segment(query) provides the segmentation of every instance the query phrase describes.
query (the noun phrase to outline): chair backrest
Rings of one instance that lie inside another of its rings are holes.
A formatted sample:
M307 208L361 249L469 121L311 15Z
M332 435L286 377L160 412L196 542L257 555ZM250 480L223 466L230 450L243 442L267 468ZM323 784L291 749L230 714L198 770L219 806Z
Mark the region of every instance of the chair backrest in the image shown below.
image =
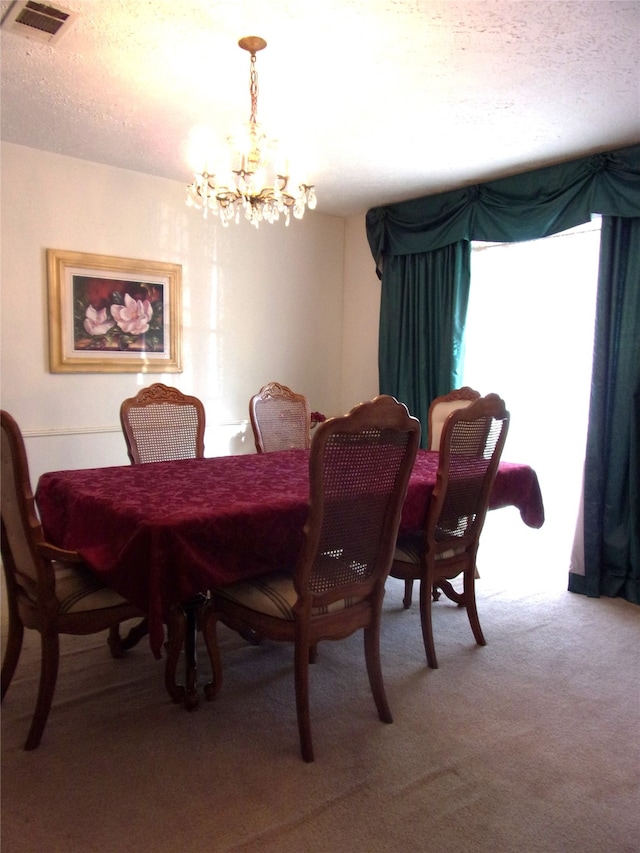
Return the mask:
M37 545L45 540L35 506L35 499L32 491L25 447L20 429L13 417L3 409L0 413L1 445L0 495L1 499L1 550L9 594L22 593L33 602L54 594L54 579L50 563L43 561L37 553Z
M194 458L202 458L204 454L205 413L203 404L197 397L186 395L174 388L158 382L139 391L137 395L121 402L120 418L130 460L133 464Z
M428 552L440 552L449 547L455 552L477 544L487 512L489 497L507 435L510 417L503 400L495 393L480 398L467 407L453 411L446 420L441 438L437 478L427 516L425 542Z
M264 386L250 401L250 416L257 453L285 450L309 448L311 417L310 407L306 398L302 394L294 393L289 387L273 382Z
M479 392L467 386L465 386L435 398L431 402L428 413L428 450L439 450L440 440L444 423L451 412L468 406L481 396Z
M350 597L358 599L377 594L381 603L386 579L391 565L404 499L420 440L420 421L409 415L406 406L390 396L381 395L352 409L347 415L329 419L319 426L310 451L310 508L305 530L305 539L294 577L298 600L296 606L304 614L306 608L329 608L332 602Z

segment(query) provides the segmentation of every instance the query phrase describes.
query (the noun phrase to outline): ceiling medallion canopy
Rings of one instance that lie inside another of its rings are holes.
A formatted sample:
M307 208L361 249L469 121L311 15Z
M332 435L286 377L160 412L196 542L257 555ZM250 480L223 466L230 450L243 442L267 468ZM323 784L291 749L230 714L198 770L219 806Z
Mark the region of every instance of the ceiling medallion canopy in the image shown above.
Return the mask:
M227 140L229 159L228 166L215 174L204 171L195 174L193 182L187 186L187 205L202 210L206 219L209 211L218 216L225 227L233 220L238 224L242 215L257 228L262 220L272 224L282 217L288 226L292 215L302 220L306 207L313 210L316 206L316 197L313 184L300 183L295 194L288 188L289 176L288 161L278 154L277 142L265 135L257 121L258 82L256 67L256 54L268 45L265 40L255 35L239 39L239 46L250 53L250 87L251 111L248 126L241 138L229 136Z

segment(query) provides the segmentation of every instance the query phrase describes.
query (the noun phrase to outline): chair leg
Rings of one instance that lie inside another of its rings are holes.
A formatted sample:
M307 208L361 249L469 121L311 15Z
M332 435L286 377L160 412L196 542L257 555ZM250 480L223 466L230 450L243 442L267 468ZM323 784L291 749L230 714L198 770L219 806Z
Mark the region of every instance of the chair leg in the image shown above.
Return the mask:
M238 632L241 637L252 645L257 646L261 645L264 639L255 631L251 629L247 628L239 628Z
M463 591L462 593L458 593L450 582L444 579L437 580L437 587L440 588L447 598L460 606L466 606L466 593ZM434 588L436 585L434 582Z
M405 609L410 608L412 600L413 579L405 579L405 591L403 599L403 605Z
M309 699L309 644L296 641L294 659L296 707L301 752L304 762L314 762L314 756L311 733Z
M223 678L219 648L217 640L217 617L211 599L203 605L200 615L201 619L201 630L203 634L211 665L212 671L212 678L211 682L206 683L204 687L205 696L208 701L213 700L221 688Z
M420 601L421 623L424 645L428 666L433 669L437 669L438 666L433 637L431 599L433 583L427 579L423 579L420 584Z
M136 625L132 627L124 638L120 635L119 624L114 625L109 629L108 644L112 657L116 659L122 658L127 651L135 646L142 638L148 634L148 621L145 617Z
M22 647L24 632L24 627L18 615L10 612L8 633L1 674L1 698L3 699L9 687L16 669Z
M120 625L119 624L112 625L109 629L107 642L111 655L115 659L121 659L124 655L123 640L119 632Z
M475 592L475 570L465 571L464 580L464 595L467 613L472 631L477 644L481 646L485 646L486 642L481 628L477 611Z
M202 596L198 596L183 603L186 619L186 629L184 641L185 675L186 690L185 703L186 710L193 710L198 704L199 700L197 688L197 653L196 649L199 615L199 611L205 602Z
M247 642L254 646L260 646L263 642L263 637L254 630L245 626L237 624L234 624L232 620L227 620L224 614L219 614L218 617L222 623L237 633Z
M384 686L380 660L380 650L379 646L380 624L379 619L364 629L364 642L366 666L370 685L380 720L385 723L393 723L393 718L388 703Z
M132 648L149 633L148 620L146 617L130 629L123 641L124 649L126 651Z
M28 736L25 745L25 750L33 750L38 747L46 724L51 707L56 684L59 662L59 637L57 632L45 629L41 634L41 667L40 680L36 707Z
M184 644L186 632L186 617L185 612L181 604L175 604L170 607L168 618L168 632L167 659L165 665L165 686L173 702L178 703L184 701L186 693L186 688L177 684L176 678L177 666L180 654Z

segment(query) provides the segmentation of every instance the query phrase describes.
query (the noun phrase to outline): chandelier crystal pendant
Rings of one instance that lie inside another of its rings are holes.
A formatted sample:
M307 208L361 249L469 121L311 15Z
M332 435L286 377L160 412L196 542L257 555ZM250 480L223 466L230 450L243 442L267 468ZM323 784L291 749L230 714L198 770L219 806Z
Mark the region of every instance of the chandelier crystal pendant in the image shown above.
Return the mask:
M205 219L210 211L219 217L225 228L233 219L238 224L242 215L257 228L262 220L272 224L282 217L288 227L292 215L302 220L306 208L316 209L316 197L313 184L300 183L296 196L288 190L289 174L283 160L277 159L277 142L264 134L257 121L258 84L256 66L256 53L266 47L266 41L256 35L239 39L239 46L250 53L250 82L251 114L244 138L227 137L230 158L228 174L219 171L217 175L204 171L196 173L192 183L187 186L186 205L203 210Z

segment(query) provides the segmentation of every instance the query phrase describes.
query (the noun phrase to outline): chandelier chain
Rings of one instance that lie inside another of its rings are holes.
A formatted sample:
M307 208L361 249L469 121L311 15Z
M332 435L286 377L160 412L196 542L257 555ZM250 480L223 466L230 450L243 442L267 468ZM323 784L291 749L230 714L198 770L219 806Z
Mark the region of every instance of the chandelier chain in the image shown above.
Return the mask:
M258 79L256 65L256 57L255 53L251 53L250 80L251 111L250 120L250 124L257 124L257 111L258 89Z

